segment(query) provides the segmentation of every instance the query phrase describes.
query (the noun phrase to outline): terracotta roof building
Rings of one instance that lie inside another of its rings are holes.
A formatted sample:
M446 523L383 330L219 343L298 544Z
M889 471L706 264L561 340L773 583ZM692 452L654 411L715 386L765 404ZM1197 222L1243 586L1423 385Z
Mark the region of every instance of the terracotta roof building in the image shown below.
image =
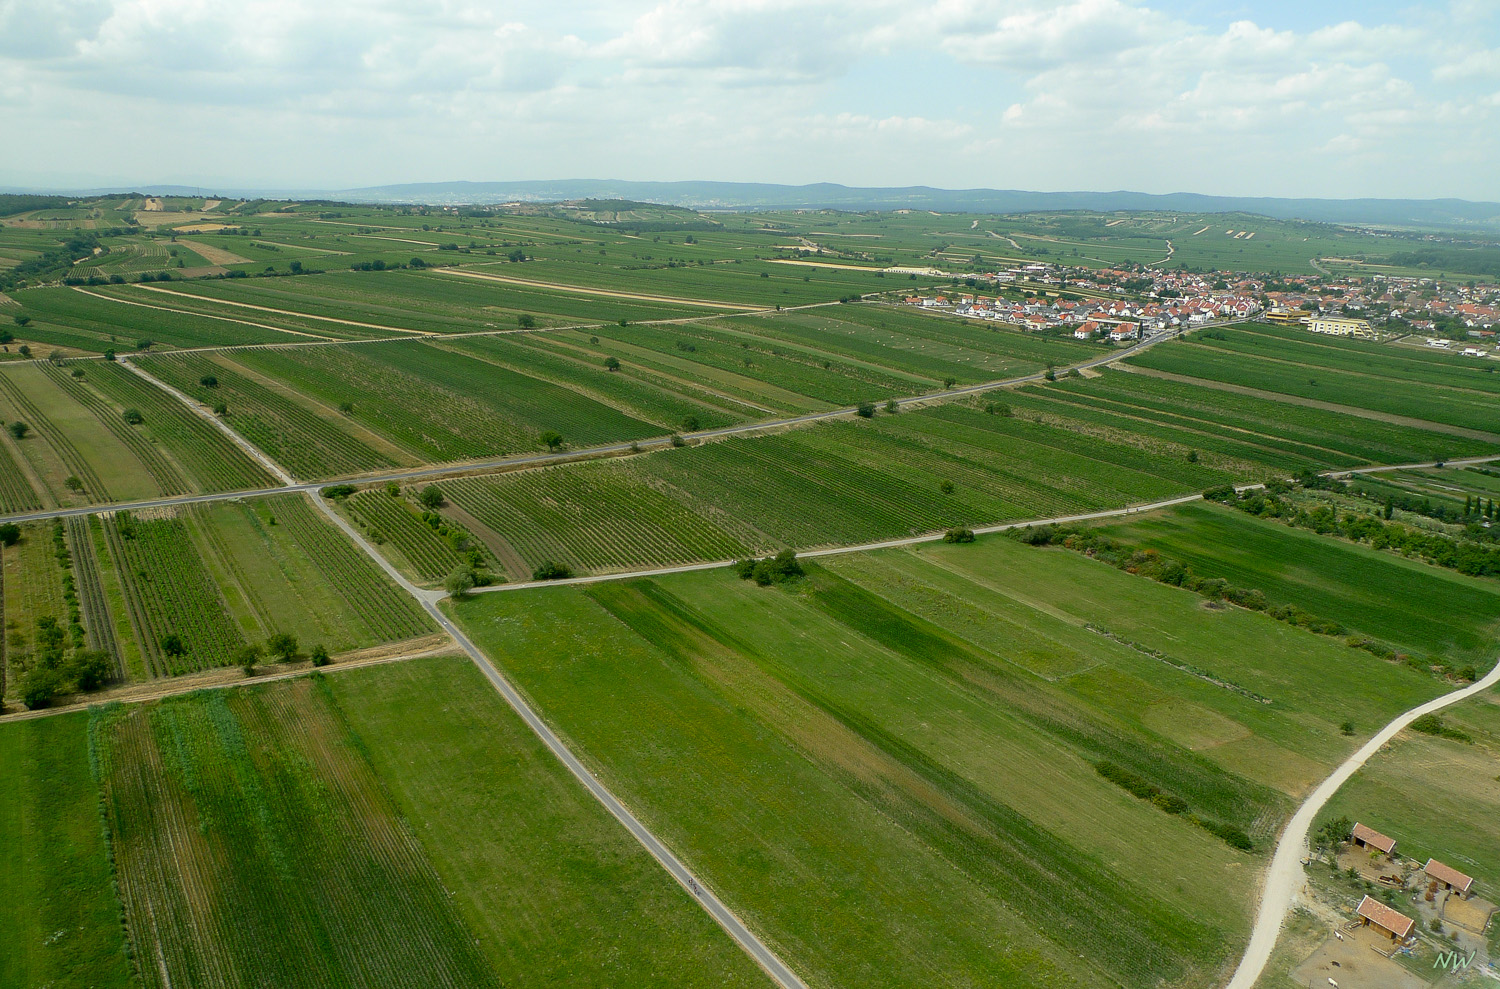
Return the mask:
M1371 829L1357 822L1351 832L1351 839L1356 847L1371 847L1388 855L1394 852L1396 840Z
M1411 932L1414 921L1386 905L1366 895L1355 912L1363 919L1366 926L1373 926L1387 934L1393 940L1406 938Z
M1473 882L1472 878L1434 859L1429 858L1424 868L1424 872L1431 878L1445 885L1448 889L1456 891L1462 894L1467 894Z

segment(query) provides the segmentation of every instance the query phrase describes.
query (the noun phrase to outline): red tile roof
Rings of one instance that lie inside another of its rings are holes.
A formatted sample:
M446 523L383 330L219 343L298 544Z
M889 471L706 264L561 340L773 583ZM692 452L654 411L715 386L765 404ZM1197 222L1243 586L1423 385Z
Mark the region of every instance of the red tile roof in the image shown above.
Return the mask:
M1366 895L1357 908L1357 914L1385 930L1395 934L1399 938L1405 938L1411 931L1414 921L1401 914L1392 908Z
M1395 848L1396 840L1378 832L1357 822L1352 829L1352 838L1357 839L1388 854Z
M1472 878L1430 857L1423 869L1427 875L1442 882L1450 884L1456 889L1462 892L1467 892L1473 881Z

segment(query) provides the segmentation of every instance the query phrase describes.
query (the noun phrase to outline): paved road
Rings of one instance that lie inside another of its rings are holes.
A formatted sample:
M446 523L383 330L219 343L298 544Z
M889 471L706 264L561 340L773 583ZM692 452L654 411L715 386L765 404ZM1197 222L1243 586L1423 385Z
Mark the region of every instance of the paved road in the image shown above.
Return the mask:
M1251 989L1262 974L1276 944L1282 924L1297 892L1305 883L1303 861L1309 853L1307 837L1316 815L1346 781L1399 732L1417 718L1483 692L1500 683L1500 662L1487 676L1472 685L1439 697L1401 714L1345 761L1308 796L1284 828L1268 871L1259 909L1247 949L1226 989Z

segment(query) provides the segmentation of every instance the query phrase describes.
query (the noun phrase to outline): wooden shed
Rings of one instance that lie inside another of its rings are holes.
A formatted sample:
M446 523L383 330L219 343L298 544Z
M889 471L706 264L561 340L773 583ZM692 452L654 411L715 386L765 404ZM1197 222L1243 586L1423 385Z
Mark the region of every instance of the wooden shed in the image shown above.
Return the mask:
M1413 920L1401 914L1392 908L1366 895L1356 910L1357 915L1362 918L1364 925L1374 927L1393 940L1404 940L1410 933L1414 924Z
M1430 857L1423 870L1431 880L1435 880L1449 890L1458 892L1460 895L1467 896L1473 882L1472 878Z
M1396 840L1359 823L1355 823L1351 832L1351 840L1355 846L1363 848L1372 848L1388 855L1394 852L1396 845Z

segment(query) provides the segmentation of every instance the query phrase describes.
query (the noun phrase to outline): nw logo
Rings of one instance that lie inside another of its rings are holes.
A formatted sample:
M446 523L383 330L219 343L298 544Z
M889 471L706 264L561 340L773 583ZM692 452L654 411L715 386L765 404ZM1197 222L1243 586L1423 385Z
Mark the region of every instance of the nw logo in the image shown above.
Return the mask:
M1467 968L1472 962L1477 952L1471 950L1466 957L1458 951L1438 952L1434 962L1434 968L1458 970Z

